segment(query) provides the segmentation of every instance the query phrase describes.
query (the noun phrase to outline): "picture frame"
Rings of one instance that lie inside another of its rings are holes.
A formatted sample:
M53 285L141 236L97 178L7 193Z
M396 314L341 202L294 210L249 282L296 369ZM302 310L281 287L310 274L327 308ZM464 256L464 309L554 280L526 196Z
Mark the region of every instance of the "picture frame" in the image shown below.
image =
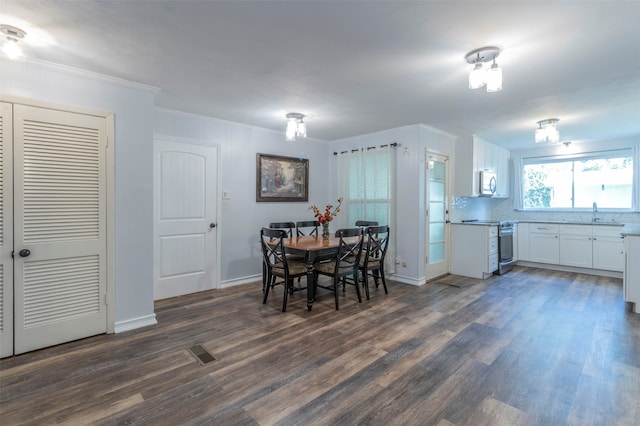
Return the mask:
M308 180L309 160L307 159L257 153L256 158L256 202L308 202Z

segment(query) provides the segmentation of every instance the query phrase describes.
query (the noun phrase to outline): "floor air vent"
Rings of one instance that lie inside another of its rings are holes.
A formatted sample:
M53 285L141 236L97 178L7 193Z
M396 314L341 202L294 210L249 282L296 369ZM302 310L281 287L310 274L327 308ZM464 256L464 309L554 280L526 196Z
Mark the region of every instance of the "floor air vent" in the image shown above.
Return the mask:
M189 351L198 359L201 364L207 364L215 360L215 357L202 347L202 345L196 345L190 348L189 347Z

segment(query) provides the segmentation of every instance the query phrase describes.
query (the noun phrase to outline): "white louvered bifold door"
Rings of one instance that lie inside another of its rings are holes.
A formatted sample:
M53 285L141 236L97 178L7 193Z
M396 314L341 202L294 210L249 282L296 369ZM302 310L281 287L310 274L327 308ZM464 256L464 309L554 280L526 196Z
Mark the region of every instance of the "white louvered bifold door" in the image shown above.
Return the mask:
M0 357L5 357L13 354L13 263L12 259L13 241L13 174L12 165L13 161L12 144L12 104L0 103Z
M106 119L101 117L20 105L14 105L14 196L15 350L16 354L101 333L107 332L105 296L106 292L105 175Z

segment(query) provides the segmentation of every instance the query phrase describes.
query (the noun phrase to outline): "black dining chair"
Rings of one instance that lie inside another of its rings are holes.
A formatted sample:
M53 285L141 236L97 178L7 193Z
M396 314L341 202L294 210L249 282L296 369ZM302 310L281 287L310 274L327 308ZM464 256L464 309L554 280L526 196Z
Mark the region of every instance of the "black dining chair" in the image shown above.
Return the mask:
M293 230L295 227L295 223L293 222L272 222L270 223L269 224L269 228L274 229L286 229L287 231L287 236L289 237L293 236ZM266 274L266 266L263 265L263 291L265 290Z
M361 220L357 220L355 224L356 227L363 227L365 228L371 226L377 226L380 224L376 221L371 221Z
M365 236L365 241L362 255L360 260L359 269L361 273L362 284L365 290L366 300L370 299L368 281L370 276L373 277L376 288L379 288L379 281L382 282L385 294L388 294L384 270L384 264L386 256L389 239L390 230L389 226L370 226L366 229Z
M294 229L296 228L296 224L293 222L273 222L269 224L269 228L274 229L287 229L287 236L291 237L292 236L294 235Z
M280 229L262 228L260 233L261 237L261 244L263 256L263 264L265 268L265 274L263 286L264 290L263 304L266 304L270 289L274 288L277 285L283 285L284 289L282 312L286 311L289 295L295 291L307 288L297 288L293 286L293 279L307 274L307 266L305 262L298 260L289 258L285 255L284 244L284 239L287 238L285 230Z
M313 294L315 299L315 292L317 287L328 289L333 291L335 299L335 308L339 311L339 281L348 282L347 277L355 286L358 302L362 302L358 279L358 273L363 244L363 230L360 228L349 228L336 231L335 236L339 238L339 245L337 253L328 261L322 262L316 262L314 265ZM331 286L327 286L318 284L318 275L323 275L332 277L332 282Z
M315 220L310 221L300 221L296 222L296 232L297 236L313 235L318 236L318 229L320 225L319 221Z

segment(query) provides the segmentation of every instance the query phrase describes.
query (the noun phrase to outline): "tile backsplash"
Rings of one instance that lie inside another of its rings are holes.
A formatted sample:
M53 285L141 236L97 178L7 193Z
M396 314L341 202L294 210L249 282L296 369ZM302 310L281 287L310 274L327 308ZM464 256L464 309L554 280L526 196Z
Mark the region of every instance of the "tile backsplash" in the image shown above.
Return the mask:
M517 211L513 210L513 202L511 198L504 199L477 197L452 197L450 217L453 222L457 222L470 219L487 220L541 220L589 222L592 218L592 210L575 212L551 212ZM600 211L598 214L599 222L640 223L640 213L625 213Z

